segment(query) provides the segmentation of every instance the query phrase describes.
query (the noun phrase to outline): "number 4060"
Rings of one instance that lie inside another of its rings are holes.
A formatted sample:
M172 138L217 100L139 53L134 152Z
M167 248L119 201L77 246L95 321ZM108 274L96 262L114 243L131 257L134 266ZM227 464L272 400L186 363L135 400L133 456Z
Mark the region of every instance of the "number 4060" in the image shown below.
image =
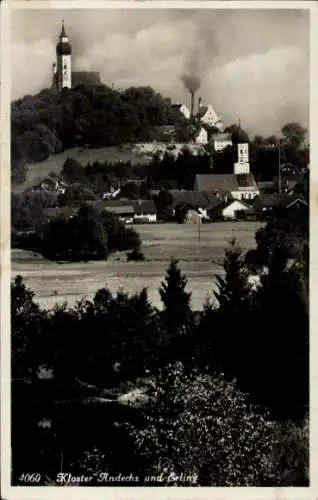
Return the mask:
M21 482L32 483L38 483L41 479L41 474L39 473L23 473L19 478L19 479Z

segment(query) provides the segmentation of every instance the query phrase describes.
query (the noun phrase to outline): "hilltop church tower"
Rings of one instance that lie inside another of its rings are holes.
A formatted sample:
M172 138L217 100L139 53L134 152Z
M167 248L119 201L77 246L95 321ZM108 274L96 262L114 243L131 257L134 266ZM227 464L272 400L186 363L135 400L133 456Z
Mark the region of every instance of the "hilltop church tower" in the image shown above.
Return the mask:
M60 90L65 87L70 88L72 87L72 78L71 57L72 49L65 31L64 22L63 20L61 33L56 48L56 63L53 64L53 84Z

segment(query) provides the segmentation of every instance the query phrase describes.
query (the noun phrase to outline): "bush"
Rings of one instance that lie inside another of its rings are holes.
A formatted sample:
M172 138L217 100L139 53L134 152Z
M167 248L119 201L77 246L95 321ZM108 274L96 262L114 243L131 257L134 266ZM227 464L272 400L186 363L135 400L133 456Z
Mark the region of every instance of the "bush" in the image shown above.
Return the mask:
M160 485L179 486L264 486L275 485L278 480L274 452L276 443L272 424L267 413L261 413L254 407L247 404L244 396L233 383L226 382L221 376L213 377L193 372L186 376L182 364L178 363L162 370L149 393L149 403L142 411L145 421L145 427L139 428L128 426L130 432L135 439L138 452L147 464L145 474L162 476ZM176 479L181 477L190 476L193 483Z
M145 256L144 255L141 251L140 249L134 248L132 251L127 254L127 261L143 261L145 260Z
M107 258L108 253L107 240L107 234L98 214L95 210L83 204L77 215L66 220L61 218L56 219L47 224L43 235L42 248L43 255L51 259L60 260L82 261L83 260L99 260Z

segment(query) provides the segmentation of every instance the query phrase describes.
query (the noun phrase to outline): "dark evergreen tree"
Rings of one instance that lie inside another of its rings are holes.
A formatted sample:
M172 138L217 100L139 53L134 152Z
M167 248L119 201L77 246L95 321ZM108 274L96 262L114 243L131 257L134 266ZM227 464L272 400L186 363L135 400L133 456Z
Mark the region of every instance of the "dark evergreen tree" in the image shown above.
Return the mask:
M191 293L186 292L187 280L186 276L182 274L178 266L178 261L172 257L169 267L166 272L165 281L161 283L159 291L161 299L163 303L163 310L161 314L161 328L162 342L161 347L166 353L167 358L184 359L189 355L190 340L189 335L191 332L193 324L193 314L190 305Z
M22 276L18 275L11 284L11 350L12 354L11 361L11 374L13 379L21 379L25 380L35 378L38 367L38 361L35 357L35 350L32 355L32 349L34 349L46 316L34 300L34 293L24 284Z
M282 271L271 271L265 279L262 287L257 294L255 300L253 317L251 323L257 324L257 333L250 324L248 342L251 353L248 362L241 366L242 377L244 376L246 390L257 397L271 409L275 417L279 419L303 419L308 410L309 398L309 333L308 294L301 270L297 267Z
M221 309L236 309L249 295L250 288L249 288L247 280L247 272L245 268L244 262L241 256L243 251L237 246L237 241L233 238L230 242L230 246L225 252L225 256L223 265L225 273L225 277L217 276L217 284L218 290L214 294L219 303Z

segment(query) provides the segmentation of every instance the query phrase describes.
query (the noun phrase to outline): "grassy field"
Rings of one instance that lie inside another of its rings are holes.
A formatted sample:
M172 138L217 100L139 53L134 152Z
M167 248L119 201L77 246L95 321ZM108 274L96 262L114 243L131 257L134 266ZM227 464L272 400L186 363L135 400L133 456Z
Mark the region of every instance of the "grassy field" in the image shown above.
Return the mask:
M56 302L61 303L66 301L71 305L84 296L91 298L97 290L105 285L114 293L120 288L131 294L147 286L149 298L156 307L161 306L158 290L171 257L178 258L182 270L188 276L188 290L192 292L192 306L196 309L201 309L208 296L213 297L216 274L222 274L221 262L230 237L236 237L241 248L245 251L255 246L254 235L261 223L256 222L229 222L201 225L200 243L197 227L192 225L164 224L155 224L136 225L135 229L140 233L143 244L143 251L146 258L145 262L125 262L125 255L115 254L106 262L73 263L59 264L47 261L38 255L20 250L12 250L12 276L19 274L23 276L27 284L36 294L37 301L43 306L51 308Z
M52 156L42 162L27 165L27 180L21 185L12 186L12 190L15 192L20 192L38 182L47 176L52 172L59 174L61 171L64 163L67 158L70 157L84 164L95 161L131 161L132 164L147 163L147 159L138 157L133 153L131 148L127 147L120 149L116 147L110 147L106 148L93 149L73 148L67 150L60 154Z

